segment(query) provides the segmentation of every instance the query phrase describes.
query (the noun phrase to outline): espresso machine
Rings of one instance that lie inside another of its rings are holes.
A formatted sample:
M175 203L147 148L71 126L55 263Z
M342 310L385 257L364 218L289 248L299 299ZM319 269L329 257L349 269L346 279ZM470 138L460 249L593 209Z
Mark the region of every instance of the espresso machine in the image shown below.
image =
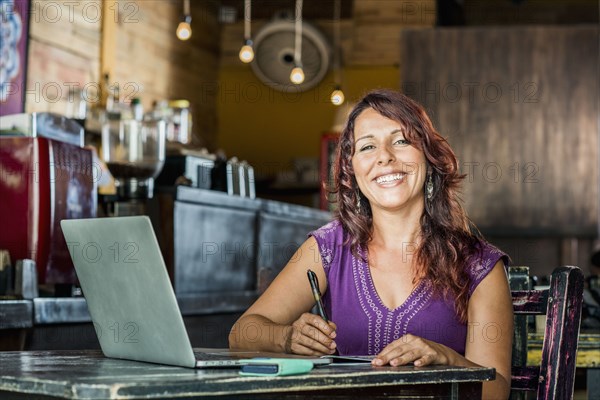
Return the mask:
M166 125L164 120L155 120L151 119L143 120L113 118L109 117L102 127L102 157L115 181L116 195L106 199L105 204L108 216L121 216L142 215L146 214L146 206L147 200L152 198L154 193L154 180L162 170L165 160L165 145Z
M97 180L99 171L94 160L94 150L83 146L84 136L83 127L73 120L60 115L48 113L32 113L28 114L17 114L0 117L0 249L8 250L11 261L16 266L22 260L35 263L39 283L46 286L55 295L71 295L71 290L77 279L60 224L61 219L92 218L96 216L97 198Z

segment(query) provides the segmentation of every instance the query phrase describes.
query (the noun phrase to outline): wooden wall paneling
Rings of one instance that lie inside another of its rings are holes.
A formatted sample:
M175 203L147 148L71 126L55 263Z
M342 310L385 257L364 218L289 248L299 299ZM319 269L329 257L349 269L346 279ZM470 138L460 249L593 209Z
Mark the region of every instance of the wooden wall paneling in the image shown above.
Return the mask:
M27 112L44 111L66 112L66 99L69 81L98 86L103 80L101 75L108 72L111 83L119 83L122 97L129 101L134 94L141 97L144 105L148 110L153 100L183 98L190 99L197 143L204 143L213 148L216 141L216 91L206 91L204 86L217 83L220 48L220 29L215 2L193 2L192 38L187 42L180 42L174 34L182 12L182 2L157 0L119 1L49 2L34 0L32 4L28 74L28 93L26 99ZM61 87L63 99L54 99L56 90L52 91L53 85ZM104 19L97 14L101 9Z
M67 110L67 100L70 87L90 87L90 96L95 96L95 91L97 87L98 77L97 73L99 64L98 59L91 60L72 53L64 49L55 47L32 39L29 46L29 53L26 100L25 112L54 112L64 114Z
M387 24L393 24L401 26L434 26L436 21L436 0L398 0L394 1L384 0L354 0L354 4L353 17L357 23L363 23L368 22L374 25Z
M494 236L486 233L486 239L505 252L511 257L510 265L524 265L529 267L530 275L540 277L550 275L555 266L560 265L561 253L560 238L554 237L545 237L527 236L515 230L512 234L506 234L499 236Z
M353 30L353 43L352 50L349 56L351 65L363 65L367 66L380 65L398 65L400 58L399 49L397 45L400 39L400 34L402 27L392 24L370 24L356 23Z
M50 111L64 114L67 110L67 100L70 87L91 88L90 95L94 95L94 89L98 84L99 57L100 19L93 11L100 9L100 2L94 0L84 3L47 2L35 0L31 5L28 57L25 112L35 112Z
M343 61L342 66L351 64L351 60L354 40L353 36L354 26L354 21L350 19L342 19L340 22L340 43L342 50L342 59ZM335 24L332 19L322 19L314 21L314 23L324 34L333 49L334 41L334 34Z
M221 66L240 65L241 63L238 56L240 49L243 44L244 36L244 24L242 20L235 23L222 24L221 31L221 55L220 64ZM265 21L252 20L251 23L251 33L254 38L261 25L263 25Z
M378 66L397 65L402 61L396 44L399 43L402 30L411 27L434 27L436 19L436 6L435 1L429 0L412 1L402 0L398 1L378 0L355 0L353 13L352 46L349 56L349 65Z
M133 87L138 89L137 96L141 97L144 107L149 108L154 100L188 99L192 105L193 129L196 144L205 145L214 150L216 139L216 93L208 93L203 89L208 83L216 84L218 72L220 33L215 5L208 2L195 2L192 8L192 38L185 42L178 40L175 33L182 11L180 2L154 1L138 1L134 2L137 12L128 23L123 10L116 34L116 43L114 51L117 60L112 80L121 84L128 84L129 90L122 91L124 95L131 94Z
M505 1L507 2L472 0L464 0L462 5L467 25L504 25L527 24L567 24L598 23L599 2L586 0L552 1L537 0L523 1Z
M568 27L530 27L412 30L404 32L401 47L403 66L402 89L427 107L436 126L449 140L458 155L463 172L468 174L463 197L470 215L481 227L504 231L533 230L576 236L595 235L598 212L598 87L589 83L597 81L598 59L598 26L572 26Z
M100 0L92 0L84 2L50 2L35 0L31 3L30 40L41 41L49 45L62 48L74 53L90 59L98 58L98 43L100 35L100 16L95 13L101 9Z

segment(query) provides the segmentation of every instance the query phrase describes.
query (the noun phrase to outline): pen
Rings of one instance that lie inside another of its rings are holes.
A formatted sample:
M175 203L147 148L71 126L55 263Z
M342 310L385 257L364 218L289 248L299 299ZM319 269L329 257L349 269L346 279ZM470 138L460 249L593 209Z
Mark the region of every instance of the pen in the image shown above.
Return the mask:
M312 270L308 269L307 274L311 289L316 302L317 310L320 316L327 322L329 321L326 314L323 304L321 300L321 295L318 284L318 279L316 275Z

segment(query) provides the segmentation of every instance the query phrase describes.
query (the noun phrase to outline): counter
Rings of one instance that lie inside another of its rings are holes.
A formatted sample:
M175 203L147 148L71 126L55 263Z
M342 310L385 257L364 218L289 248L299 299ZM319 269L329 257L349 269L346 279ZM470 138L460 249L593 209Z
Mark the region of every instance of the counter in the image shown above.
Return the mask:
M331 218L331 214L320 210L270 200L245 198L214 191L182 186L157 189L155 198L149 202L148 210L189 336L194 347L226 347L228 332L235 321L256 299L306 239L307 233L327 223ZM0 301L0 330L18 329L21 336L27 328L27 341L17 349L38 350L97 349L99 345L84 298L62 298L42 297L24 301Z
M33 306L31 301L25 300L0 300L0 351L7 350L20 349L24 348L26 337L26 330L33 326Z
M100 349L85 299L80 298L38 298L31 300L0 300L0 337L2 344L0 350L50 350L73 349ZM177 300L192 344L197 347L227 347L227 335L233 323L256 299L259 295L254 291L218 293L178 296Z
M91 318L88 312L86 301L81 297L76 298L38 298L31 300L0 300L0 329L9 329L30 328L35 325L81 323L91 322ZM258 296L256 292L251 291L226 293L198 295L190 295L177 298L180 309L183 316L188 316L219 313L242 312L252 304Z
M33 326L33 305L31 300L0 300L0 329L12 329L29 328Z

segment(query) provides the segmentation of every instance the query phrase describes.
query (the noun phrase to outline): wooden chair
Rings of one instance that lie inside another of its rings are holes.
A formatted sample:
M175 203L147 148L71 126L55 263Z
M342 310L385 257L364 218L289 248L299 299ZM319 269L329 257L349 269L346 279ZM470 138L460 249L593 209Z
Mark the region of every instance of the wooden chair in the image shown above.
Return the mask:
M526 267L510 267L509 273L515 317L515 334L513 343L512 398L519 398L522 391L537 392L537 399L569 399L573 397L576 357L583 297L583 274L578 267L565 266L556 269L552 273L549 290L528 290L528 284L524 283L523 276L528 274ZM546 314L546 324L543 343L541 366L526 366L527 350L527 329L525 315L535 315Z

